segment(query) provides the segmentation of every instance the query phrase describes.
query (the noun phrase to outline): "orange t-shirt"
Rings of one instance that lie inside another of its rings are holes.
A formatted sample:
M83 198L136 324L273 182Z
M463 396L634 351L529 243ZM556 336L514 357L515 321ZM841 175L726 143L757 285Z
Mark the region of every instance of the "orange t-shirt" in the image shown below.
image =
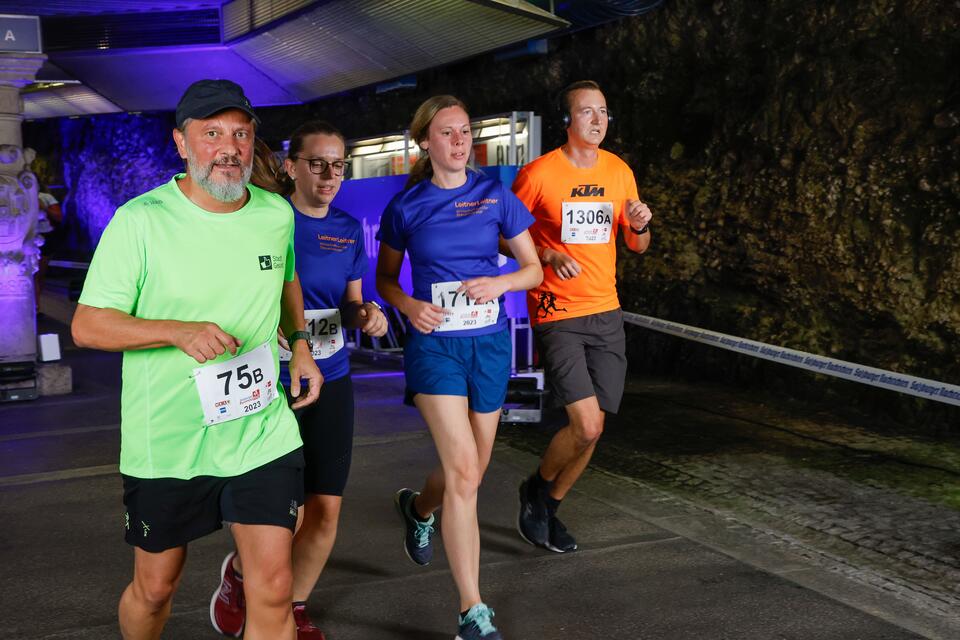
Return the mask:
M529 229L535 246L549 248L570 255L581 266L581 273L573 279L561 280L552 268L545 268L542 285L528 291L527 299L530 321L534 324L584 316L615 309L620 307L616 287L616 237L624 215L626 199L639 199L635 178L628 165L613 154L600 149L597 163L592 168L577 168L571 162L559 148L536 159L521 169L513 184L512 190L534 215L536 221Z

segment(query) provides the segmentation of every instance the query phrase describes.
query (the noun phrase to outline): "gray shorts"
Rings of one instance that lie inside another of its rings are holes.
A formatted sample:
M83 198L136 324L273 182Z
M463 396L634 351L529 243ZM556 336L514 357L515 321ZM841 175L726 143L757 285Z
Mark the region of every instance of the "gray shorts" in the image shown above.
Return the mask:
M591 315L542 323L534 327L534 334L542 365L545 371L545 383L555 406L564 406L595 395L601 409L610 413L617 413L622 399L627 366L623 314L621 308L609 311Z

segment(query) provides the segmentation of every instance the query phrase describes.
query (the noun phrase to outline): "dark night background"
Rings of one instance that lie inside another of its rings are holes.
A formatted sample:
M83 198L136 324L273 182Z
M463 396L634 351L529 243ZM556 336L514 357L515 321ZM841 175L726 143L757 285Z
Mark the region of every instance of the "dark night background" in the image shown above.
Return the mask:
M641 195L655 213L652 249L642 257L621 250L619 270L621 301L628 310L789 347L956 384L960 383L957 346L960 335L960 19L960 1L864 0L850 2L671 0L650 13L550 39L548 54L501 60L491 54L418 74L416 89L378 94L368 87L301 106L259 110L265 122L259 133L275 146L301 121L318 116L336 123L349 138L402 130L424 97L450 92L467 101L473 115L530 109L544 116L544 152L563 141L554 103L557 90L575 79L598 80L616 117L604 147L623 156L635 172ZM66 189L65 207L74 244L87 251L117 205L165 181L182 166L171 141L171 114L126 114L24 123L25 145L38 149L40 180ZM855 409L872 421L912 420L931 429L956 429L960 412L945 405L818 376L646 331L631 331L630 360L635 372L679 375L691 379L717 379Z

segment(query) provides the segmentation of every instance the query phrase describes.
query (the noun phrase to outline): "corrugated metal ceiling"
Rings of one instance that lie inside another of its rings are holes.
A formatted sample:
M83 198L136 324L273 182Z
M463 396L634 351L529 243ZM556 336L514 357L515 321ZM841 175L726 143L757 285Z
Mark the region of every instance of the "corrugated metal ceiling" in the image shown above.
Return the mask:
M171 1L125 2L117 0L54 0L43 4L43 14L60 21L64 15L128 13L148 5L154 13L144 13L139 27L135 18L117 21L131 32L114 37L120 48L106 44L95 49L50 51L50 60L86 86L88 94L96 92L104 98L103 105L137 111L173 109L186 85L205 76L231 78L243 85L255 106L302 102L449 63L539 37L569 25L566 21L523 0L294 0ZM222 4L223 43L195 46L153 46L146 48L121 48L137 42L136 29L159 30L149 23L178 10L202 13ZM77 111L57 113L48 105L65 104L79 94L74 87L61 87L25 94L25 102L37 102L31 117L75 115ZM92 108L96 101L87 100L83 109ZM9 3L0 0L0 12Z
M235 51L304 101L448 63L543 35L565 23L544 12L510 13L493 4L454 0L435 0L428 2L413 0L334 0L232 44Z
M66 85L50 90L36 91L24 95L24 118L29 119L40 119L56 117L90 115L105 113L122 112L123 110L88 87L81 85Z
M94 51L56 56L57 65L127 111L173 110L186 87L195 80L205 78L226 78L241 84L252 103L261 106L297 103L298 98L286 91L284 86L250 64L229 47L178 47L172 50L164 49L127 50L103 54Z
M242 36L254 30L265 26L293 12L310 6L320 4L315 0L232 0L224 5L222 12L223 34L224 39L228 41Z

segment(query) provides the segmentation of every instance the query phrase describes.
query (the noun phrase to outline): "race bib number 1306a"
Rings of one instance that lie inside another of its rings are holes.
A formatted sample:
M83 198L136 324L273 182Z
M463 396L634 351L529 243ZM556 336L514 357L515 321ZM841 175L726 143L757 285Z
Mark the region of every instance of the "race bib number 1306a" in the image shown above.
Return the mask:
M569 244L604 244L609 242L613 223L613 202L562 202L561 242Z
M432 283L432 303L442 308L447 312L441 325L436 330L437 332L454 331L480 328L496 324L499 314L499 303L497 299L481 304L472 299L464 292L457 291L462 285L462 281Z
M209 426L260 412L268 406L277 396L276 369L269 343L265 343L251 351L226 361L194 369L194 378L204 414L204 425Z

